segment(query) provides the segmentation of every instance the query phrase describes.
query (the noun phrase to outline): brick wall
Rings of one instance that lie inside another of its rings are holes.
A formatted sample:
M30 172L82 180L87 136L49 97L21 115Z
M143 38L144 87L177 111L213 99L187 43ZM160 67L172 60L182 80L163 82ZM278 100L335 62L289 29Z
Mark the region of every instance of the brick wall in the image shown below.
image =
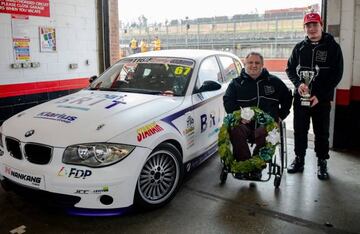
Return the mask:
M109 4L110 30L110 63L112 64L119 60L120 58L119 39L119 27L118 8L118 0L109 0Z

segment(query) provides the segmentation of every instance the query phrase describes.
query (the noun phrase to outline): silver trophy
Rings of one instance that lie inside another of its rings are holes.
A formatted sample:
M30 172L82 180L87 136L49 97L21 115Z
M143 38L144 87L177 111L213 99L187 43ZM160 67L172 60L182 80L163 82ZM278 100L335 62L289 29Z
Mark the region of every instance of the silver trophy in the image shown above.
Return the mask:
M311 95L311 84L314 79L318 74L320 69L319 68L316 64L315 69L315 71L299 71L298 69L297 73L299 77L304 83L308 88L308 92L304 93L301 98L301 106L305 106L310 107L311 105L310 99Z

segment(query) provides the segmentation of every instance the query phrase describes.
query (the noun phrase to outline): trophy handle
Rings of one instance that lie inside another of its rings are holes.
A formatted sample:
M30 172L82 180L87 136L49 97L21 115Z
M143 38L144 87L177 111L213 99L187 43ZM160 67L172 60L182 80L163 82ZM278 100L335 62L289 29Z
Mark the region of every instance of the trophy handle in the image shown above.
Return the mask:
M314 78L312 79L314 79L318 76L320 71L320 67L317 65L315 65L315 71Z
M296 73L299 78L300 79L301 79L300 70L300 64L298 64L298 66L296 68Z

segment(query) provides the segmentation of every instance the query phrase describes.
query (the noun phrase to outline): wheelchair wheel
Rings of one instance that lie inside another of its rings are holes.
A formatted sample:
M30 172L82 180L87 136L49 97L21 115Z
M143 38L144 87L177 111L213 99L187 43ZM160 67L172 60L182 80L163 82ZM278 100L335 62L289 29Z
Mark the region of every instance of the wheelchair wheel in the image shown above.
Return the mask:
M274 182L275 189L276 187L277 189L280 185L281 181L281 176L277 175L275 175Z
M280 139L281 143L280 146L280 150L281 168L282 173L284 169L287 168L287 152L286 129L286 123L283 121L280 126L281 131L280 132Z
M220 184L225 184L225 181L226 183L228 173L227 173L223 168L220 174Z

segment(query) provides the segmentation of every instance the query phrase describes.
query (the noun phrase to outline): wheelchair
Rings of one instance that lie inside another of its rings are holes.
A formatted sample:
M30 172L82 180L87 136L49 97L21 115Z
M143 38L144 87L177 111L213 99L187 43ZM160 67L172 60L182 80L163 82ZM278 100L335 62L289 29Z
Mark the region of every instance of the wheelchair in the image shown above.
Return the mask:
M229 173L236 179L240 180L255 181L262 182L266 182L270 180L273 175L275 180L273 181L275 188L278 188L280 185L283 173L285 168L287 168L287 153L286 130L286 125L284 121L282 121L279 128L280 132L280 144L276 147L278 147L278 153L275 153L271 160L266 163L266 168L262 171L262 175L261 179L241 178L235 177L235 173L231 172L231 170L221 159L222 167L220 177L220 184L222 185L226 183L227 177ZM264 179L264 173L268 174Z

